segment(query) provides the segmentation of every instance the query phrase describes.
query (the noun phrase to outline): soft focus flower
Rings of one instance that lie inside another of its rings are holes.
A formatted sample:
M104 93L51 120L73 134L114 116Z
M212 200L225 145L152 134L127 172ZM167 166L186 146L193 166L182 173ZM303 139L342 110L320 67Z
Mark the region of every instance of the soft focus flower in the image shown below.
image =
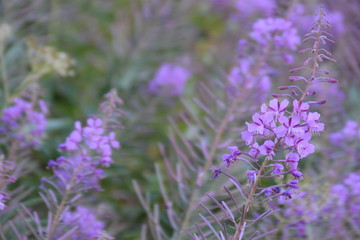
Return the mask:
M13 104L3 110L2 121L0 125L0 130L3 134L7 134L7 139L18 139L21 146L39 146L40 142L43 137L45 133L45 129L47 121L46 119L46 115L48 111L46 104L43 100L40 100L34 104L27 100L23 98L17 98L13 100Z
M228 167L238 159L236 158L242 154L242 152L237 148L239 147L234 146L230 146L229 148L228 146L228 150L232 153L228 154L224 154L222 157L223 161L226 163L226 167Z
M97 239L97 236L101 234L105 227L104 223L96 219L96 217L92 211L88 208L82 206L78 206L75 211L66 212L63 216L62 220L65 226L70 228L77 227L77 231L71 235L70 240L84 240Z
M252 70L257 63L254 59L247 57L248 58L243 58L239 60L238 66L233 67L228 75L228 82L229 80L228 89L230 94L236 96L240 89L252 89L256 88L261 95L265 95L270 89L272 84L269 75L269 69L265 64L254 74Z
M300 43L300 39L297 33L297 29L293 27L292 23L284 19L280 18L268 18L266 19L260 19L253 25L253 29L250 35L253 39L259 43L264 46L268 46L268 45L273 43L277 48L282 48L290 50L295 50Z
M235 6L237 10L241 13L241 16L245 15L246 16L259 12L264 14L264 15L268 17L272 15L277 6L276 5L276 1L272 0L265 0L267 1L261 0L254 0L250 1L236 0L235 2Z
M358 123L356 121L348 120L345 124L344 128L341 130L330 135L330 139L331 143L337 146L340 144L344 144L355 141L360 141L360 127Z
M183 94L186 83L192 75L189 70L179 65L171 63L163 63L157 71L154 77L149 84L149 90L154 93L162 95L173 96L179 96Z
M255 181L256 175L258 172L258 170L247 170L247 175L248 181L253 182Z

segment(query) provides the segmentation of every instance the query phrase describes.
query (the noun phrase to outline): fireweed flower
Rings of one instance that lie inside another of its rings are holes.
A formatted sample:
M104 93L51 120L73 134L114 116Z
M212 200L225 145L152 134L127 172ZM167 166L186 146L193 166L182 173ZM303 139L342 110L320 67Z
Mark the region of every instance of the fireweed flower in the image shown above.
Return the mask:
M171 63L163 63L159 68L156 73L154 77L149 84L149 90L154 93L162 95L171 96L179 96L183 94L184 89L187 82L191 76L191 74L189 70L177 64Z
M39 146L40 142L43 137L45 133L46 122L46 115L48 111L46 103L42 100L38 100L35 104L28 100L24 98L16 98L11 105L3 110L2 121L0 127L0 132L7 135L7 141L11 140L17 139L22 147L30 146L35 147Z
M242 134L242 138L253 153L249 154L243 154L245 158L237 157L238 160L248 163L251 169L247 171L247 177L251 184L242 213L241 221L236 223L236 232L232 239L238 239L245 229L246 217L254 198L263 196L269 199L276 197L287 199L292 199L299 189L299 182L303 176L297 165L300 161L315 151L315 146L310 143L314 134L324 130L324 125L320 119L320 113L310 111L310 104L322 104L326 101L315 102L306 100L311 95L309 91L311 86L323 82L333 83L337 81L322 76L319 70L319 63L326 59L335 62L330 57L327 51L323 50L322 45L327 42L333 42L324 29L330 26L324 18L324 13L321 8L311 32L307 35L305 41L314 40L313 47L308 50L314 54L304 63L304 67L297 68L290 71L292 73L302 70L308 70L309 77L294 76L290 77L290 81L303 81L307 84L304 90L296 86L284 86L278 89L283 90L293 89L291 94L273 94L275 98L291 97L281 101L274 99L267 104L261 105L261 111L253 114L251 122L246 122L247 128ZM282 47L294 50L299 42L296 31L289 22L283 19L264 19L255 23L252 35L256 40L265 45L274 40L274 46ZM276 177L285 175L289 176L288 183L272 186L277 188L276 194L269 186L259 186L262 178ZM235 147L230 147L231 154L225 157L227 167L235 162L230 159L234 152L244 153ZM307 67L311 61L313 67ZM234 179L230 174L226 173L226 175ZM246 159L247 155L251 158Z
M318 192L320 190L311 188L308 192L303 192L295 196L295 200L291 201L284 198L279 198L277 202L274 202L269 205L280 204L285 208L283 215L288 219L284 227L292 230L289 237L293 236L306 238L307 236L305 229L312 225L326 227L326 232L319 232L320 236L329 239L336 239L340 236L347 236L351 239L355 239L352 234L353 229L359 229L360 215L360 172L352 172L347 175L341 183L337 183ZM277 206L271 206L275 208Z
M74 240L83 240L98 239L97 237L103 232L105 225L104 223L98 220L92 210L86 207L78 206L75 211L68 211L62 216L62 220L64 224L63 227L65 229L58 229L58 233L55 235L61 235L67 229L77 228L77 231L71 235L69 239Z
M271 83L269 75L269 67L263 65L260 71L254 76L252 69L256 64L254 60L249 58L245 59L240 59L238 66L232 68L228 76L229 85L228 87L229 91L232 95L236 95L236 91L237 92L241 86L241 88L252 89L256 87L257 89L261 90L262 93L266 93L271 87Z
M261 44L261 45L266 46L272 42L274 43L275 47L290 50L295 50L300 43L300 39L297 33L297 30L293 27L292 23L284 19L280 18L269 18L265 19L260 19L253 25L253 29L250 35L253 39Z
M48 166L53 170L54 176L48 179L44 178L42 188L47 196L42 195L53 215L48 219L50 226L46 231L46 240L53 239L58 231L65 229L70 218L80 217L84 222L87 218L92 219L94 218L81 208L78 213L74 213L68 212L70 207L76 204L76 200L80 198L83 192L91 190L101 190L99 180L104 177L104 173L103 168L110 166L113 160L112 155L113 150L119 148L120 144L115 138L115 129L120 128L117 118L121 116L123 112L118 108L122 101L117 95L114 90L105 96L106 101L99 106L102 114L93 116L87 119L85 127L79 121L75 122L74 129L66 139L64 143L60 144L59 149L65 154L54 160L50 160ZM52 200L54 196L54 192L49 188L45 187L45 183L49 183L54 187L62 194L58 204ZM83 236L85 230L86 222L79 224L79 228L73 236ZM86 233L83 238L72 238L75 239L88 239ZM90 226L93 223L89 222Z
M292 23L284 19L280 18L268 18L266 19L260 19L254 23L252 31L249 35L254 40L259 44L264 47L273 46L275 49L280 50L280 55L285 63L290 64L293 62L293 56L286 52L295 50L300 43L300 38L298 35L296 28L293 27Z
M270 79L271 74L273 70L269 65L264 62L262 62L261 66L257 66L259 58L252 57L254 53L251 49L247 40L243 39L239 41L238 50L239 59L237 65L230 69L228 76L228 84L227 88L230 96L237 96L242 89L256 89L257 91L251 94L259 101L264 101L272 85ZM259 48L259 45L263 50L259 52L260 59L267 55L278 55L279 52L287 63L291 63L292 56L284 52L288 50L294 50L300 42L300 39L297 34L296 29L292 27L291 23L281 18L271 18L267 19L259 19L253 26L252 32L249 33L249 37L254 40L253 45L254 48ZM282 111L287 104L285 99L283 105L278 107L284 108L282 109L276 109ZM270 107L274 107L273 111L276 112L275 102L273 100Z
M348 120L345 125L343 129L330 135L330 141L335 145L342 143L356 141L360 141L360 127L358 123L354 121L350 120Z
M312 14L307 12L306 7L304 4L299 3L295 3L291 9L288 15L288 18L299 31L300 32L305 34L308 30L308 26L312 24L313 20L313 18ZM335 38L336 38L344 33L345 31L344 17L342 12L338 11L327 11L327 12L326 16L328 21L331 22L332 28L329 30L331 34L333 34Z
M242 17L244 15L247 16L258 12L263 14L267 17L270 17L274 12L277 6L276 5L276 1L272 0L265 1L261 0L257 0L251 1L246 2L241 0L237 0L234 4L236 8L241 14Z
M21 174L21 167L16 167L16 162L25 158L26 155L31 148L39 147L42 140L45 134L46 118L48 111L46 103L42 100L29 100L25 97L24 97L14 99L12 104L4 109L1 116L0 131L1 135L0 142L9 149L7 159L2 156L0 158L0 207L1 210L5 208L5 201L9 200L10 196L4 192L1 191L6 191L7 185L9 183L13 183L16 181L17 175L11 176L15 174Z

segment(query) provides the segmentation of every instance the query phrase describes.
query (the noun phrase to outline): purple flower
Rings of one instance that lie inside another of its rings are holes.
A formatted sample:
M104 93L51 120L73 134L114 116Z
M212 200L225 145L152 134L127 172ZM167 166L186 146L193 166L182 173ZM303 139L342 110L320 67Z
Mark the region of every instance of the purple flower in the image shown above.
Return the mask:
M253 141L254 140L254 136L253 133L252 133L248 131L243 131L242 134L242 139L245 141L246 145L250 145Z
M298 182L300 181L296 180L291 180L290 182L286 184L287 186L292 188L295 189L299 189Z
M287 106L288 106L289 102L287 99L284 99L281 103L276 99L271 99L269 103L269 108L270 112L273 112L276 117L277 118L282 116L285 111Z
M359 195L359 199L360 197L360 174L352 173L351 172L345 180L344 179L344 184L345 184L351 189L353 194L355 195Z
M302 158L307 156L315 151L315 149L314 145L309 143L309 141L311 138L311 134L307 133L308 134L304 134L301 138L298 138L295 142L295 144L297 151L301 157Z
M300 119L296 116L289 117L283 116L281 118L280 116L279 122L283 125L278 127L275 130L276 135L279 137L283 137L288 134L291 135L293 135L300 136L304 134L304 130L300 125Z
M255 158L255 162L258 157L260 153L260 148L259 144L255 142L251 147L250 152L249 150L249 155L253 157L254 160Z
M287 154L285 158L286 162L286 164L288 164L291 170L297 170L298 162L300 159L300 158L299 154L298 154L294 152L291 152Z
M273 42L276 47L291 50L295 50L299 43L300 43L300 39L297 33L297 30L293 27L291 22L281 18L269 18L265 19L260 19L253 25L253 29L250 35L253 39L262 45L267 46Z
M284 170L284 166L282 164L276 163L273 165L272 173L277 176L281 175L282 171Z
M239 93L239 89L251 89L256 88L257 91L263 95L271 88L271 82L269 76L268 77L269 72L268 68L264 65L255 76L252 69L256 66L256 62L252 59L246 58L241 58L239 62L238 66L232 68L228 77L229 84L228 85L228 90L231 95L235 96Z
M258 114L260 113L255 113L252 117L253 123L250 123L246 122L246 123L248 127L248 132L257 134L262 135L266 134L265 133L265 128L270 125L270 124L273 120L271 113L266 113L262 115Z
M223 161L227 164L226 165L227 168L238 159L236 158L242 154L242 153L238 148L237 146L231 146L227 149L232 153L228 154L224 154L222 157Z
M285 190L282 194L282 196L285 200L292 199L293 190L289 188Z
M16 139L20 140L21 147L35 146L35 147L40 145L40 142L43 137L45 133L45 128L47 123L46 119L46 115L48 111L46 104L43 100L33 103L32 101L21 98L17 98L13 100L13 104L3 110L2 121L0 128L1 132L7 134L7 140Z
M305 119L306 117L306 111L307 113L309 109L309 105L308 103L304 103L301 101L299 102L298 100L294 100L293 102L293 106L294 112L296 115L302 119Z
M213 172L212 178L214 179L218 177L222 172L221 168L217 168L211 171Z
M272 0L262 1L264 0L254 0L247 2L242 1L244 0L236 0L235 2L235 6L237 10L241 13L241 16L248 16L255 13L262 13L267 17L271 16L277 7L276 5L276 1Z
M270 188L266 188L264 194L266 197L267 197L273 194L273 193L277 194L281 192L281 189L278 187L268 187Z
M0 192L0 211L5 209L5 206L6 208L5 202L9 200L9 199L5 193Z
M78 206L75 211L67 212L63 215L62 220L67 227L72 228L77 227L77 229L71 236L70 240L84 240L95 239L103 231L105 226L104 223L96 219L96 217L92 211L88 208L80 206Z
M258 170L247 170L247 175L248 181L253 182L255 181L256 175L258 172Z
M274 149L275 144L274 143L272 140L266 140L263 145L259 148L261 154L268 156L268 157L275 156Z
M179 96L183 94L184 89L186 82L190 79L191 73L187 69L179 65L170 63L163 63L158 70L155 76L152 80L149 85L149 90L154 93L170 96Z
M295 136L287 137L285 138L285 142L289 147L293 147L297 151L301 158L305 157L314 152L315 149L314 145L310 144L309 142L312 136L310 133L306 133L299 137Z
M316 112L310 112L307 116L306 122L308 127L309 127L309 131L313 133L314 132L319 132L324 130L324 123L320 123L319 121L320 117L320 114Z
M55 161L50 161L49 166L53 168L58 178L70 180L72 174L80 168L82 169L77 175L80 185L86 189L92 188L90 189L100 190L99 181L103 176L103 172L100 168L100 164L105 167L108 167L113 162L112 157L112 149L121 147L119 143L116 139L115 132L106 132L104 121L96 117L92 117L87 120L87 126L82 129L80 121L75 122L75 129L71 133L64 143L60 145L59 149L68 153L68 157L60 157Z
M342 131L345 137L351 139L353 139L357 134L357 132L359 128L359 126L357 122L349 120L350 121L347 121L343 130Z
M302 179L303 174L301 174L303 173L297 170L293 171L291 171L292 176L296 179Z

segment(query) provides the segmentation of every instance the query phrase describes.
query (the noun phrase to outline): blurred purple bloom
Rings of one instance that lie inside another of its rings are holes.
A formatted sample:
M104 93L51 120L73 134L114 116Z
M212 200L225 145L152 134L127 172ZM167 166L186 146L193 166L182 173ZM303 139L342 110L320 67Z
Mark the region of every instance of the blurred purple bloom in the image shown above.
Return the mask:
M276 8L277 8L276 1L272 0L265 0L267 1L261 0L254 0L250 1L236 0L235 2L235 6L237 10L241 13L241 16L248 16L255 13L262 13L267 17L272 16Z
M287 182L287 186L288 186L294 189L299 189L298 183L300 182L297 180L291 180L291 182L290 180L288 184Z
M284 170L284 166L282 164L276 163L275 163L273 167L272 173L277 176L281 175L282 171Z
M70 240L84 240L97 239L97 235L98 237L104 229L105 226L104 223L96 219L96 217L92 211L88 208L82 206L78 206L75 211L67 212L63 215L62 220L65 226L70 228L77 227L77 230L71 235Z
M22 98L17 98L13 100L13 104L3 110L2 122L0 126L0 130L3 134L7 134L7 140L14 139L20 140L20 145L23 147L32 146L30 147L35 147L39 146L40 142L43 137L45 133L45 128L47 123L46 116L48 110L46 104L42 99L38 101L34 104Z
M255 181L256 174L258 173L258 170L247 170L247 175L248 181L253 182Z
M237 148L239 147L234 146L230 146L229 148L228 146L228 150L232 153L228 154L224 154L222 157L223 161L227 164L226 165L227 168L238 159L236 158L242 154L242 152Z
M214 179L218 177L222 172L221 173L221 168L217 168L211 171L213 172L212 178L214 178Z
M300 43L300 39L297 33L297 30L293 27L291 22L281 18L269 18L265 19L261 19L255 22L253 29L250 35L253 39L265 47L273 42L276 47L291 50L295 50Z
M183 94L186 83L192 75L189 70L179 65L171 63L163 63L158 70L154 77L149 84L149 90L154 93L162 95L173 96L179 96Z

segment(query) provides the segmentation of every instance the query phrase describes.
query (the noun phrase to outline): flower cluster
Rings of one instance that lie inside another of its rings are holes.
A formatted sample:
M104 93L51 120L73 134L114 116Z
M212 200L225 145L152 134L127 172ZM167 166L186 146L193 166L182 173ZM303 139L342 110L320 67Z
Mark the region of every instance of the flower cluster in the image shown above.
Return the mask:
M74 234L73 233L69 239L74 240L81 240L98 239L97 237L101 234L104 229L105 224L97 219L94 213L88 207L78 206L75 211L67 212L63 215L62 220L64 224L64 227L72 229L76 226L77 230ZM58 234L61 234L62 230L60 228Z
M276 1L272 0L262 1L264 0L258 0L248 1L237 0L234 4L237 10L243 15L243 14L247 16L258 12L262 13L266 16L271 16L276 8Z
M289 102L286 98L281 102L277 99L272 99L269 103L269 105L263 104L261 108L261 112L255 113L252 117L253 123L246 122L247 126L247 130L242 132L242 137L251 150L247 152L242 152L236 147L228 147L232 154L224 154L223 159L227 167L244 156L249 156L254 163L259 162L258 158L262 156L268 159L268 163L267 167L271 168L270 175L277 176L281 176L287 174L291 174L294 179L285 184L288 189L284 194L288 194L293 190L298 188L298 179L302 179L302 174L298 167L299 160L314 152L314 145L310 143L313 134L324 130L324 124L320 122L320 114L316 112L309 112L309 103L296 100L292 102L293 113L287 110ZM253 169L248 172L248 179L253 181ZM277 152L286 152L282 160ZM291 194L287 196L291 197Z
M348 120L345 125L343 129L338 132L330 134L330 141L336 146L340 144L340 143L351 142L355 141L356 142L360 141L360 127L358 123L354 121Z
M87 120L87 126L82 127L80 122L76 122L74 131L69 136L64 143L60 145L59 149L69 154L66 157L62 156L53 161L49 161L49 166L53 168L56 175L60 178L67 180L64 182L70 182L71 178L75 175L78 181L82 183L85 189L91 188L94 189L99 189L99 181L103 176L103 170L99 167L108 167L113 162L111 157L113 148L119 148L120 146L119 142L115 139L115 132L110 132L106 129L105 122L99 118L95 117L92 117Z
M290 74L302 70L307 70L310 75L308 78L300 76L289 76L291 82L304 81L307 85L304 90L297 86L283 86L278 88L281 90L292 90L291 94L273 94L274 99L270 100L269 104L262 104L260 112L253 114L252 118L252 122L246 122L248 129L242 132L242 138L250 149L247 151L241 151L236 146L228 147L231 153L223 156L223 160L227 167L238 160L248 163L252 169L248 170L247 174L249 182L253 182L253 190L250 194L258 194L262 193L267 197L273 195L288 198L292 198L292 193L299 188L298 184L302 177L302 173L298 167L300 160L315 152L315 147L310 141L312 136L324 130L324 123L320 123L320 114L317 112L310 112L310 104L323 104L327 101L306 101L306 96L313 96L315 93L310 92L311 86L321 82L336 83L335 79L325 77L319 74L328 74L328 72L323 73L319 69L318 63L324 61L324 59L335 62L335 60L329 57L330 53L320 46L327 42L332 42L324 28L328 28L329 24L324 19L325 13L321 9L310 34L307 33L305 41L311 39L315 40L312 48L310 48L300 51L301 53L312 50L313 56L309 58L305 61L304 66L290 70ZM259 34L255 39L259 40L274 37L270 34L278 32L282 28L288 29L292 25L278 19L272 19L270 20L260 20L256 25L255 29L259 29L258 33L262 32L266 33L262 39ZM285 175L291 175L293 179L284 184L270 186L256 193L258 178L280 177ZM282 37L290 34L280 35L278 42L291 42L291 39L297 39L297 37L286 40ZM307 67L311 60L313 63L313 68ZM218 175L221 170L217 169L214 175ZM279 101L277 98L290 97ZM250 207L250 201L246 205ZM286 188L283 192L281 187Z
M312 14L308 13L305 5L301 3L295 3L291 9L288 15L289 19L299 31L299 32L303 33L307 32L309 24L310 25L312 24L313 18ZM327 20L332 23L331 24L332 26L331 33L337 37L336 35L340 35L344 33L345 31L344 17L342 12L340 11L328 11L327 14Z
M100 179L104 177L103 167L108 167L112 162L112 150L120 147L120 143L115 139L116 135L114 130L120 127L117 118L121 116L122 111L118 109L122 101L114 90L105 95L106 100L100 104L101 114L88 118L86 126L82 126L79 121L75 122L75 128L66 139L64 143L60 144L59 149L65 153L64 156L61 156L55 160L50 160L48 166L53 169L54 175L52 178L43 178L43 183L42 187L44 194L41 195L49 210L48 224L49 226L46 230L47 239L52 239L56 234L64 236L70 232L75 231L82 236L84 229L82 229L83 224L74 230L68 229L68 223L72 218L77 217L82 219L88 217L94 219L88 214L83 214L84 212L81 208L79 213L75 213L69 212L71 208L77 206L77 202L85 191L92 190L100 190ZM59 200L53 190L55 189L60 193ZM86 237L80 238L73 239L90 239ZM70 236L78 236L74 234Z
M306 229L308 224L317 221L320 217L322 211L321 204L321 197L313 192L302 192L293 198L295 199L286 199L283 197L279 197L278 201L269 203L270 207L275 209L280 206L284 209L283 216L287 219L285 228L291 230L289 234L296 237L302 237L306 236Z
M22 98L17 98L13 100L13 104L3 110L2 121L0 128L0 132L7 135L7 140L12 139L17 139L22 147L31 146L38 146L45 132L46 122L46 115L48 112L47 105L42 99L34 103L29 100Z
M329 194L329 202L328 202L324 212L332 218L332 221L336 221L338 222L346 218L347 220L359 223L360 221L360 172L353 172L348 175L344 180L342 184L337 184L332 187Z
M268 69L264 66L258 71L256 75L252 74L252 69L254 65L254 59L245 58L240 60L238 66L232 68L228 76L229 84L229 92L234 95L238 92L239 87L247 89L252 89L256 86L260 90L263 95L267 95L263 93L268 92L271 87L271 83L270 78L268 74Z
M154 93L162 95L173 96L178 96L182 95L186 84L189 79L191 75L189 70L177 64L169 63L163 63L160 67L152 80L149 84L149 90Z
M293 235L297 237L306 237L306 228L311 225L327 225L329 230L325 233L321 232L317 233L330 239L343 234L349 235L350 231L346 229L349 227L353 229L359 229L360 215L360 172L351 172L341 183L333 185L320 193L316 193L316 189L312 187L308 192L304 192L296 196L293 201L288 200L281 198L276 202L284 207L284 215L287 219L286 228L292 229ZM271 203L273 206L275 203Z
M276 47L291 50L295 50L300 43L300 37L298 36L296 28L293 27L291 22L281 18L268 18L266 19L260 19L254 23L252 33L251 31L250 35L253 39L262 45L266 46L273 43Z

